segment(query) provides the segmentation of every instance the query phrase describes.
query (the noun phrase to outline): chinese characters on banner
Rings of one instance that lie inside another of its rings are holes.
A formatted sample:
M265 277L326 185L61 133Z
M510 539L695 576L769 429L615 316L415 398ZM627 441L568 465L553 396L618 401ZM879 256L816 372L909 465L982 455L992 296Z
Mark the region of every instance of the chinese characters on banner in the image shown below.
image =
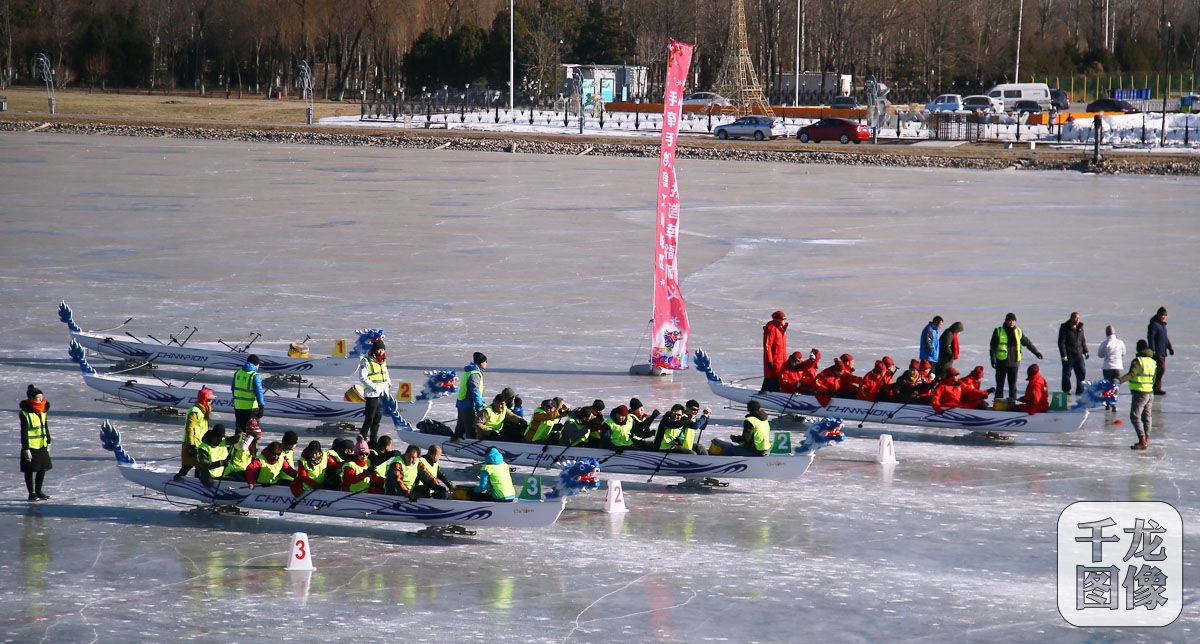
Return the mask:
M671 40L669 48L664 103L664 109L657 184L656 237L654 273L653 329L651 362L661 368L675 370L686 369L688 365L687 343L689 332L689 325L684 302L678 281L678 252L680 213L680 202L675 169L675 154L682 110L685 86L693 50L692 45Z
M1081 502L1070 505L1060 516L1058 526L1058 608L1065 620L1076 626L1164 626L1174 621L1182 610L1183 528L1181 516L1171 505L1159 502Z

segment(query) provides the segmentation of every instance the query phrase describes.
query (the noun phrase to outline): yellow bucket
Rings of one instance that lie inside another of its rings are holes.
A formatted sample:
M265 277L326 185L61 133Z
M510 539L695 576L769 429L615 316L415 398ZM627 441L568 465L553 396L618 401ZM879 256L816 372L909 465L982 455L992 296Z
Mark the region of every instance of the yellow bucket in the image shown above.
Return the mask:
M469 492L470 488L466 486L457 486L452 491L451 498L454 500L469 500Z
M348 402L364 402L363 389L362 384L355 384L346 391L344 395L344 400Z
M1017 407L1016 403L1004 399L1000 399L994 403L993 408L996 411L1016 411Z
M288 352L288 357L301 358L305 358L309 357L309 348L307 344L296 342L294 342L289 345Z

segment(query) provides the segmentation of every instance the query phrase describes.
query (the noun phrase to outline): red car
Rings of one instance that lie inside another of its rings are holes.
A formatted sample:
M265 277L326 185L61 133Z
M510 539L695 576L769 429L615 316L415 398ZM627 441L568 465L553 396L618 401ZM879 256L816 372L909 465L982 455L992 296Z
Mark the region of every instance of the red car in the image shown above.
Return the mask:
M870 128L847 119L839 118L823 118L814 123L799 129L797 137L802 143L812 142L816 143L825 140L837 140L844 144L852 141L857 144L870 139Z

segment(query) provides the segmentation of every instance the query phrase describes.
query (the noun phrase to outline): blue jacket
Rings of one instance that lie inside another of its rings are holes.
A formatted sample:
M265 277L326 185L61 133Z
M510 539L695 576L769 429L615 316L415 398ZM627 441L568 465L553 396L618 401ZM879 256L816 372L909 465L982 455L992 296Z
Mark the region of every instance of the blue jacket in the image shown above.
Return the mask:
M1158 321L1157 316L1151 319L1148 326L1147 335L1147 340L1149 347L1155 355L1165 356L1174 350L1169 339L1166 324Z
M264 396L264 392L261 381L261 377L257 371L257 366L250 362L246 362L242 367L243 370L253 373L252 382L254 392L259 406L265 408ZM233 387L231 384L231 395L233 392Z
M482 382L482 372L477 364L471 363L463 368L462 382L466 383L467 391L465 398L461 400L456 400L456 409L470 409L479 410L484 408L488 405L484 400L480 386Z
M928 360L932 363L937 363L940 350L940 344L939 340L940 330L930 322L926 325L922 331L919 344L921 360Z

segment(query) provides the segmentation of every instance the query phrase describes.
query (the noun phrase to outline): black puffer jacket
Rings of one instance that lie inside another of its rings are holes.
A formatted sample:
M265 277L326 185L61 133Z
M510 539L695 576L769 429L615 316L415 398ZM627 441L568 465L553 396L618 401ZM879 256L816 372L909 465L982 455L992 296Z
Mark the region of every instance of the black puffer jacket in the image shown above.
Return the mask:
M1058 346L1061 356L1073 357L1082 355L1088 358L1088 350L1082 322L1073 326L1069 320L1060 325L1058 337Z

